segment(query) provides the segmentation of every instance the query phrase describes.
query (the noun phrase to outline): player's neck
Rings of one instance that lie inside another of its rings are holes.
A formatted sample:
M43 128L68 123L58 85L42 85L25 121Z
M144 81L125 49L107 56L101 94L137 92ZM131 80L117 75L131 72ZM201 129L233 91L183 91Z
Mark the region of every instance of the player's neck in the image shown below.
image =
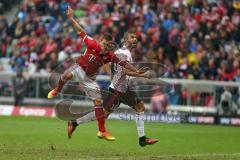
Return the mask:
M124 46L129 50L131 50L132 49L131 45L130 45L126 43L124 43Z

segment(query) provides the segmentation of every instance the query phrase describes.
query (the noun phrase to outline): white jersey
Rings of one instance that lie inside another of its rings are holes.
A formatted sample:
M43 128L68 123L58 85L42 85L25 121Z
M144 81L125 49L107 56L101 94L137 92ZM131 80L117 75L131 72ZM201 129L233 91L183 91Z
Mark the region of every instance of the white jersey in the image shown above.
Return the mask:
M122 74L122 66L118 65L119 64L112 63L113 80L111 81L110 88L112 88L120 92L126 92L128 88L128 82L130 77ZM128 61L130 63L134 62L133 61L132 56L130 50L123 46L123 47L118 49L115 53L116 54L118 58Z

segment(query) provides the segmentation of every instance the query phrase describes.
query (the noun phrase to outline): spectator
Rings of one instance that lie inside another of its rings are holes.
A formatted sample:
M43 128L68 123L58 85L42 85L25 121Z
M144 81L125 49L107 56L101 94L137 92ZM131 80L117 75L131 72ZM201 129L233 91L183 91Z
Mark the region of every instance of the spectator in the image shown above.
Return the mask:
M222 93L220 102L217 108L218 108L218 114L222 116L232 116L232 115L236 114L237 108L236 104L234 103L232 99L232 95L230 91L229 92L229 88L224 88L224 92Z
M162 89L157 89L157 91L152 95L151 100L151 111L154 113L166 113L168 104L167 96L160 90Z
M17 106L21 106L23 103L24 98L25 94L25 92L27 85L26 80L23 76L22 74L22 70L21 69L17 69L17 73L16 77L13 78L13 85L14 101L14 105Z

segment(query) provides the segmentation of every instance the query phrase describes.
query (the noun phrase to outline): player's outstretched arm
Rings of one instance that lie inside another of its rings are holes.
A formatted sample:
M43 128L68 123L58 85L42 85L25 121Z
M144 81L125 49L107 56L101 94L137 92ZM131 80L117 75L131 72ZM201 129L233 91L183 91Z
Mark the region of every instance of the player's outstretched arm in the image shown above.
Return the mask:
M123 74L125 74L129 76L138 77L151 78L152 76L150 71L144 71L143 73L141 69L140 71L131 64L127 62L126 63L123 69Z
M124 68L133 72L138 72L138 69L133 66L133 65L129 63L125 60L118 58L117 55L113 54L109 54L113 57L111 57L111 62L115 63L123 67Z
M127 69L123 68L123 74L134 77L141 77L148 78L152 78L152 75L150 71L147 71L143 73L138 72L140 71L134 72Z
M124 68L127 68L125 69L129 70L133 72L144 73L148 71L150 69L147 67L142 67L139 69L135 68L132 64L128 63L127 62Z
M115 54L114 56L113 54L112 59L111 61L118 64L123 67L123 74L125 74L129 76L140 77L151 78L151 74L150 74L151 72L146 70L145 66L142 70L142 68L139 70L133 66L133 65L129 63L125 60L119 59Z
M74 18L74 10L70 7L68 7L67 14L68 19L70 20L75 30L79 33L86 32L84 30L80 25Z
M129 63L125 63L127 64L124 66L124 68L133 72L138 72L138 69L133 66L133 65Z

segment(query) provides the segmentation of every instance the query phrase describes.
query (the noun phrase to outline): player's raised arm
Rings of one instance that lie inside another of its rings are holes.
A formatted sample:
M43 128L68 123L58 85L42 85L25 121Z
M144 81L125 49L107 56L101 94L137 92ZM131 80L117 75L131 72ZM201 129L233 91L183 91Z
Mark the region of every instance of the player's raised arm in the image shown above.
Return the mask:
M71 22L75 30L80 34L81 33L85 33L84 29L80 26L80 25L74 18L74 10L70 7L68 7L67 13L66 13L68 18Z

